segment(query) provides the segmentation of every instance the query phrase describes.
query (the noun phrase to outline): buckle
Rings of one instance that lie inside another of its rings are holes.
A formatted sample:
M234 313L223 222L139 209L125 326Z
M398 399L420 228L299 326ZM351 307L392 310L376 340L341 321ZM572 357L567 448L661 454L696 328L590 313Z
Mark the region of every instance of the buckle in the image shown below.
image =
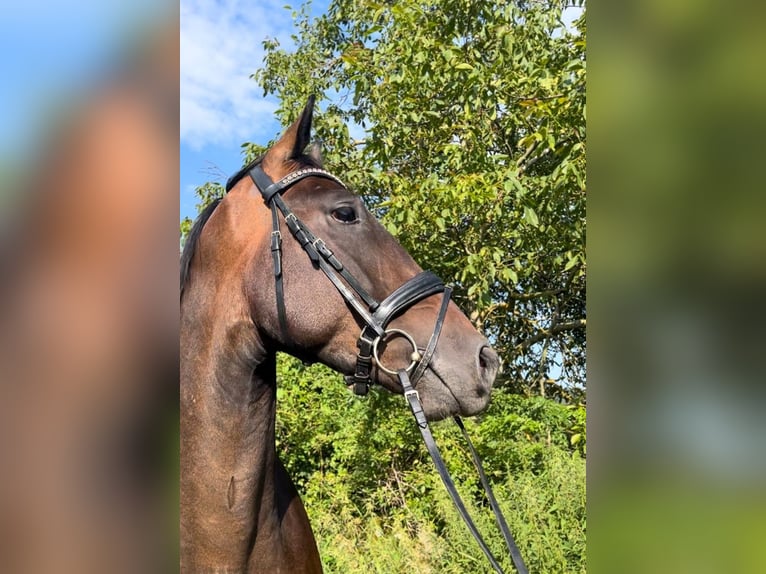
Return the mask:
M365 334L367 327L364 328L357 341L357 347L361 349L364 346L369 354L364 357L370 359L373 345L379 337L373 333L374 338L369 338L365 336Z
M329 259L332 255L332 251L327 247L325 243L321 238L315 237L311 244L315 251L319 254L325 259Z
M281 233L278 229L271 232L271 250L274 251L279 250L281 245L282 239Z
M295 235L301 230L300 222L294 214L295 213L289 212L285 217L285 221L292 234Z
M322 249L327 249L326 246L325 242L320 238L315 238L315 239L312 243L312 244L315 248L316 249L321 252Z
M412 388L411 389L404 392L404 394L405 398L409 400L410 395L411 396L415 396L416 397L418 401L420 401L418 392L416 389Z

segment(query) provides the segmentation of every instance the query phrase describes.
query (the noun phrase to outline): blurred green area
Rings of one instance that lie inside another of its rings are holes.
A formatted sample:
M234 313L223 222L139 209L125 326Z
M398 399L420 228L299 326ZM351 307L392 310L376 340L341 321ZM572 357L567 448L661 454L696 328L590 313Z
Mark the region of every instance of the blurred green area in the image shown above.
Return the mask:
M664 481L650 476L636 479L625 479L593 494L588 508L591 527L588 566L590 572L619 572L627 574L651 572L659 574L740 572L745 573L762 572L766 559L766 548L762 542L766 537L766 496L759 490L740 490L725 492L721 489L711 489L696 483L694 477Z
M589 515L591 526L588 566L591 572L766 572L763 541L766 530L766 387L761 363L765 347L763 293L766 286L766 195L761 171L766 110L766 79L762 63L766 47L766 5L755 3L657 1L608 3L591 7L589 66L589 300Z
M589 215L597 225L591 231L591 245L613 277L621 281L683 279L689 270L706 274L706 283L716 276L727 281L763 278L766 244L762 239L765 198L759 170L762 151L762 134L765 127L766 75L759 71L766 44L763 28L764 10L740 10L735 3L724 8L715 2L623 2L595 14L597 40L588 58L596 72L589 83L590 110L589 135L592 140L592 169L600 184L590 192Z

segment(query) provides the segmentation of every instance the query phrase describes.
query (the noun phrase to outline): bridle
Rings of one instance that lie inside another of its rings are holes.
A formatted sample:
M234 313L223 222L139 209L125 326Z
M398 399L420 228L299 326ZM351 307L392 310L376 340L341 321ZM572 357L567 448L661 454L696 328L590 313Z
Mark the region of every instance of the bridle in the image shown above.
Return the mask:
M357 395L366 395L373 381L371 375L373 366L387 373L397 376L430 455L460 515L495 570L503 574L502 569L476 528L456 489L432 436L415 386L426 370L433 356L444 322L452 290L430 271L424 271L408 280L380 302L370 295L336 257L323 240L315 236L309 229L290 209L280 195L297 182L309 177L317 177L331 180L345 188L343 182L329 172L319 168L305 168L292 172L275 183L257 163L248 173L271 211L272 217L271 249L273 264L278 319L283 340L290 341L284 297L282 254L282 237L279 220L280 211L290 232L306 252L313 264L323 271L345 300L364 322L357 344L358 350L354 375L347 378ZM402 329L386 329L390 321L420 301L437 293L443 294L435 325L427 346L421 351L413 337ZM467 434L460 418L454 417L465 438L497 522L518 572L524 574L528 572L488 482L479 458ZM379 345L392 337L403 337L412 346L411 363L405 368L394 370L383 365L379 355Z
M281 194L296 183L308 177L318 177L331 180L345 188L343 182L327 171L317 168L306 168L290 173L275 183L258 164L250 170L249 174L272 213L271 253L273 261L278 317L283 340L289 341L289 333L285 305L282 267L281 234L279 220L280 211L290 232L306 252L314 265L319 267L365 324L357 341L358 350L355 373L348 379L357 395L366 395L372 382L372 366L394 375L398 372L387 367L381 362L378 351L380 344L389 338L402 337L412 346L411 362L406 369L414 386L427 368L433 355L443 325L451 294L451 288L447 286L433 273L424 271L407 281L380 302L371 296L337 258L323 240L316 237L285 203ZM400 329L387 329L389 322L395 317L422 300L437 293L443 293L441 305L429 343L422 353L411 335Z

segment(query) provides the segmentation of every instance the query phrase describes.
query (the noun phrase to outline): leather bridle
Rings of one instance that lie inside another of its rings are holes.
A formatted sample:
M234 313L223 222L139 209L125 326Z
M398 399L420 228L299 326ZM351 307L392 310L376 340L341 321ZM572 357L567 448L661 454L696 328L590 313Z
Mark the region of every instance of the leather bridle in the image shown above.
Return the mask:
M428 366L435 350L448 307L451 291L437 276L428 271L423 271L403 284L380 302L370 295L338 259L322 239L315 236L309 229L292 211L280 195L298 182L309 177L318 177L331 180L345 188L343 182L327 171L317 168L306 168L290 173L275 183L258 164L248 172L272 213L271 251L274 271L278 318L284 342L290 340L284 298L281 243L282 239L279 221L280 211L290 232L306 252L313 264L323 271L345 300L363 321L364 325L357 342L358 351L354 375L347 379L353 386L355 394L366 395L372 380L372 366L394 375L399 371L388 368L381 362L378 351L380 344L390 338L401 337L407 340L412 347L411 362L406 369L414 386ZM438 293L443 293L442 302L429 343L422 352L412 336L400 329L386 329L392 319L425 298Z
M345 188L343 182L327 171L317 168L304 168L290 173L275 183L257 163L248 173L272 212L271 250L274 270L278 318L284 343L290 340L285 306L279 213L281 213L290 232L306 252L313 264L323 271L345 300L364 322L357 344L358 350L355 372L347 381L353 383L354 392L359 395L366 395L372 382L372 367L397 376L430 455L451 498L462 518L496 572L503 574L503 570L479 533L457 491L432 436L415 386L424 373L433 357L449 304L451 291L437 276L428 271L423 271L407 281L380 302L373 298L345 268L322 239L316 237L285 203L281 194L297 182L309 177L317 177L331 180ZM441 292L443 296L433 332L426 347L421 350L410 334L400 329L386 329L391 320L423 299ZM455 420L467 441L474 463L513 562L519 574L528 574L526 567L492 491L478 456L460 419L456 415ZM410 364L406 368L390 369L381 363L378 347L390 337L404 337L413 348Z

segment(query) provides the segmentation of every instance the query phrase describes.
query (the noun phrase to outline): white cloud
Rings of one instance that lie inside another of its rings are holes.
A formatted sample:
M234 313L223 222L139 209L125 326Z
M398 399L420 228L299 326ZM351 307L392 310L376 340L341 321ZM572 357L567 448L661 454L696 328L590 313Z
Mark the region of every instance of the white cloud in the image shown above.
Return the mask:
M250 3L238 2L234 0L182 0L180 9L181 35L180 97L181 141L197 151L207 145L236 145L249 138L274 135L274 114L277 104L275 98L264 99L261 88L249 77L262 63L263 54L262 41L267 37L277 38L285 45L290 42L289 35L292 24L289 12L283 8L284 0L261 0Z

